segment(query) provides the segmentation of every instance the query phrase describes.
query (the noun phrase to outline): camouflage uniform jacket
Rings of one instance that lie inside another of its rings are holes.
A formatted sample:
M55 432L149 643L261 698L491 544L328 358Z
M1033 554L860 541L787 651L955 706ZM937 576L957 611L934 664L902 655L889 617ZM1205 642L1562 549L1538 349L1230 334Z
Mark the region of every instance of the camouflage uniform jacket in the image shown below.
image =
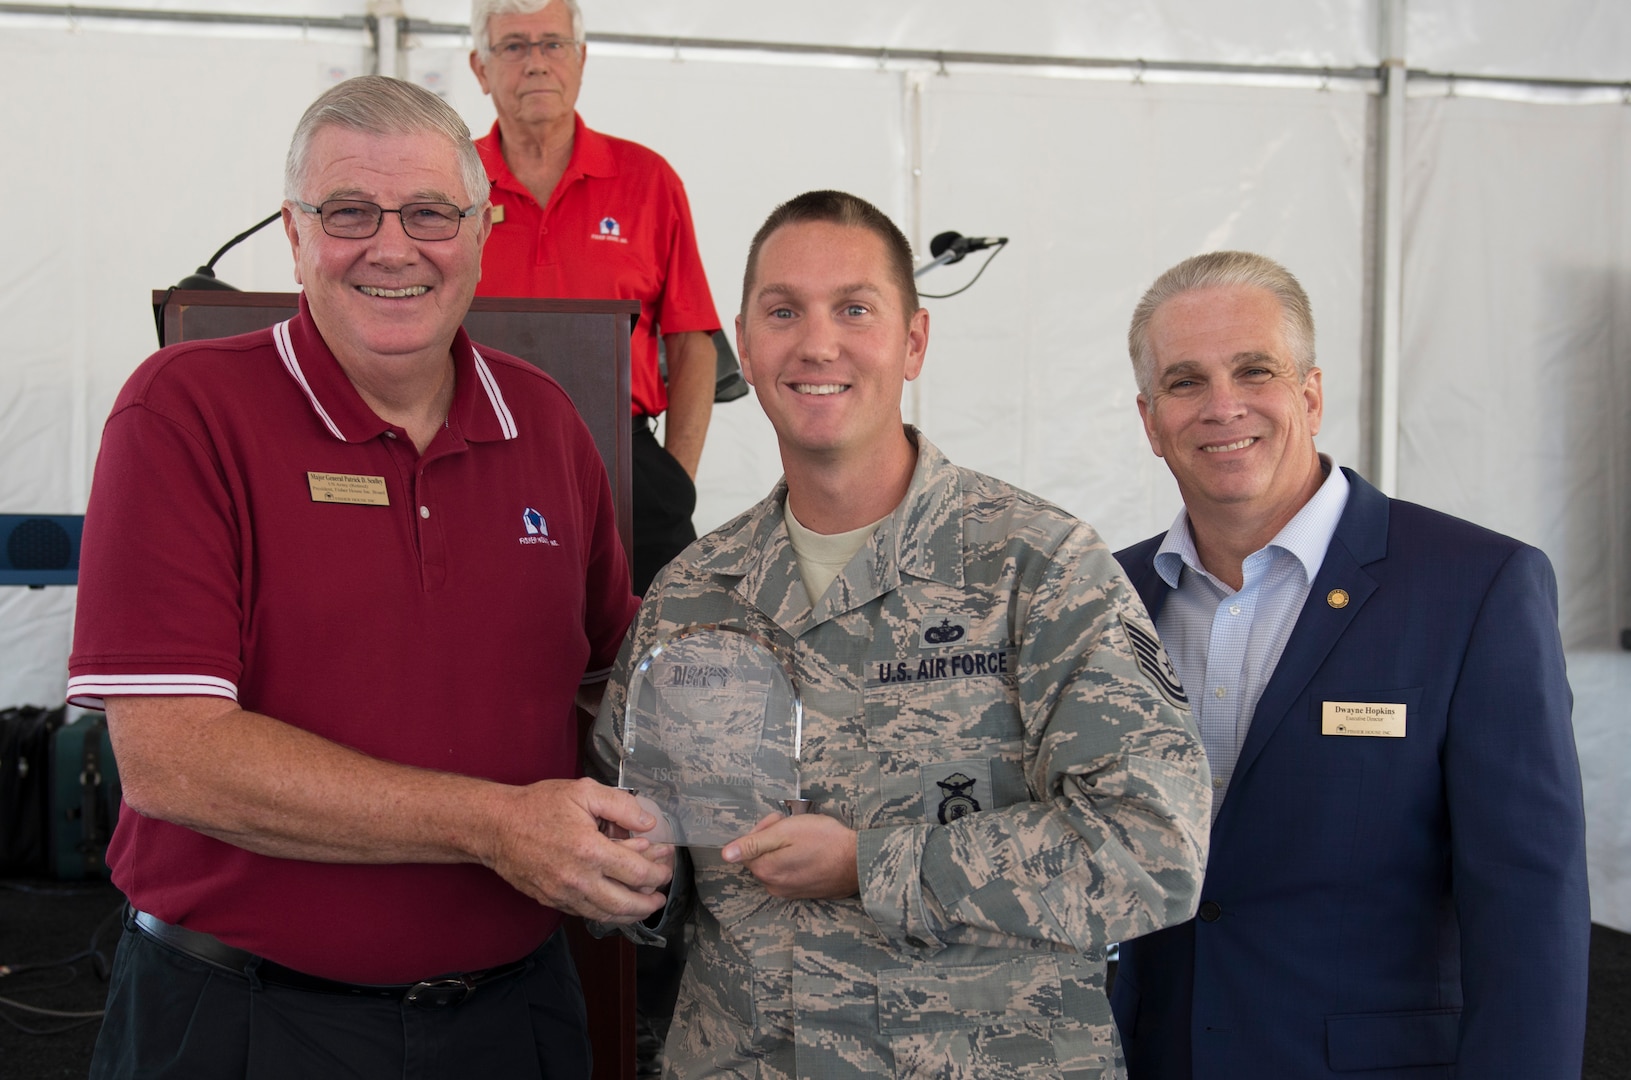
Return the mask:
M694 623L728 623L758 632L789 654L804 703L804 795L858 831L859 896L829 901L781 901L714 849L693 848L696 927L666 1052L672 1077L1120 1077L1121 1056L1104 991L1104 946L1191 917L1202 877L1211 796L1205 757L1145 610L1094 530L1057 508L995 479L955 467L919 434L917 463L907 496L812 608L784 524L785 483L748 512L698 541L658 576L625 645L596 725L592 751L600 767L613 769L630 662L660 637Z

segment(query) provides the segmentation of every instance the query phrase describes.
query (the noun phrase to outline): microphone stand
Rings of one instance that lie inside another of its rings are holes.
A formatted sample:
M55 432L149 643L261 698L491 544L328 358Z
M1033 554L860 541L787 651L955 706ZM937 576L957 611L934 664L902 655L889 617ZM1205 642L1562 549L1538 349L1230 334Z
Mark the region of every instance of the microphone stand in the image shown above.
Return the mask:
M935 253L933 260L914 270L913 275L914 279L920 278L937 267L959 262L976 250L990 250L989 254L972 279L960 288L945 294L918 293L923 298L941 299L959 295L977 282L996 255L1008 245L1008 237L982 238L969 238L953 231L938 234L930 244L931 253ZM977 245L971 250L970 243Z
M935 268L957 261L964 257L964 253L948 249L933 260L914 270L913 278L919 278Z
M206 263L167 290L162 301L154 305L155 328L160 349L166 344L163 317L172 294L179 289L196 290L220 290L239 291L234 287L218 279L213 269L217 261L228 251L246 239L281 217L281 209L226 242Z

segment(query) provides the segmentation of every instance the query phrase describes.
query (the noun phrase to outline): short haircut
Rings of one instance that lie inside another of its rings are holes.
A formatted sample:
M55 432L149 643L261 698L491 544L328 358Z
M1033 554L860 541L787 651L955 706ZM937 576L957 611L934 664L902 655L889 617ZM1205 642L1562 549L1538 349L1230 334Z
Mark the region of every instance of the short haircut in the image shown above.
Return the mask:
M471 31L473 47L484 60L491 56L491 42L488 26L491 16L503 14L529 14L540 11L555 2L563 4L571 14L573 39L581 45L585 41L583 18L578 0L472 0Z
M412 135L427 132L445 135L457 157L469 205L486 203L490 186L486 172L467 126L454 109L436 95L412 83L384 76L370 75L347 79L324 93L305 111L293 135L285 165L285 198L303 200L302 190L309 167L310 143L317 132L331 125L374 136Z
M823 222L866 230L882 240L888 253L891 272L901 296L905 316L908 320L920 307L913 271L914 261L910 243L891 219L871 203L855 195L833 190L819 190L804 193L776 207L753 237L745 266L741 310L746 314L761 248L771 234L786 225Z
M1285 336L1300 378L1304 380L1315 365L1315 329L1310 302L1302 286L1286 268L1263 255L1237 251L1220 251L1190 257L1163 273L1146 292L1134 310L1128 333L1128 345L1139 393L1149 400L1155 376L1155 359L1148 337L1149 324L1161 305L1187 292L1213 288L1241 286L1264 289L1274 295L1283 312Z

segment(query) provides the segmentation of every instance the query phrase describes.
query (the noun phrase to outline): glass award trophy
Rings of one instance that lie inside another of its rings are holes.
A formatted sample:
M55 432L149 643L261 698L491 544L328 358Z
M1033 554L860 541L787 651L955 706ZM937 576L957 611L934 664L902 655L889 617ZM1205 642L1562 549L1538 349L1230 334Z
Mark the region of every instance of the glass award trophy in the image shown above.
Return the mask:
M675 632L649 648L631 669L622 731L619 786L652 803L663 823L657 831L666 843L716 848L744 835L769 813L797 814L810 809L801 791L802 704L789 668L769 642L746 630L720 625L696 625Z

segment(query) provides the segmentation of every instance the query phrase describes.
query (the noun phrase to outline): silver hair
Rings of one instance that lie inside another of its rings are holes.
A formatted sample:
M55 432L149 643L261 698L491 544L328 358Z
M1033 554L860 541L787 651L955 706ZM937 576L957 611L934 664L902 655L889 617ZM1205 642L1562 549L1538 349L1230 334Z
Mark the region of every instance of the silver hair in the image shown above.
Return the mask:
M324 93L304 113L293 135L285 165L285 198L299 201L309 168L310 145L316 132L331 125L374 136L407 135L429 132L446 136L456 154L469 205L478 205L487 201L490 183L467 126L454 109L436 95L412 83L384 76L370 75L347 79Z
M1284 266L1262 255L1237 251L1222 251L1192 256L1161 274L1136 305L1128 331L1128 345L1139 393L1149 400L1155 376L1155 358L1148 339L1149 324L1161 305L1186 292L1212 288L1243 286L1263 289L1274 295L1282 309L1286 339L1300 378L1304 380L1315 365L1315 329L1310 302L1300 283Z
M583 15L578 0L472 0L471 31L474 48L484 61L491 56L491 43L488 27L491 16L503 14L531 14L542 10L555 2L563 4L571 14L573 39L581 45L585 41Z

